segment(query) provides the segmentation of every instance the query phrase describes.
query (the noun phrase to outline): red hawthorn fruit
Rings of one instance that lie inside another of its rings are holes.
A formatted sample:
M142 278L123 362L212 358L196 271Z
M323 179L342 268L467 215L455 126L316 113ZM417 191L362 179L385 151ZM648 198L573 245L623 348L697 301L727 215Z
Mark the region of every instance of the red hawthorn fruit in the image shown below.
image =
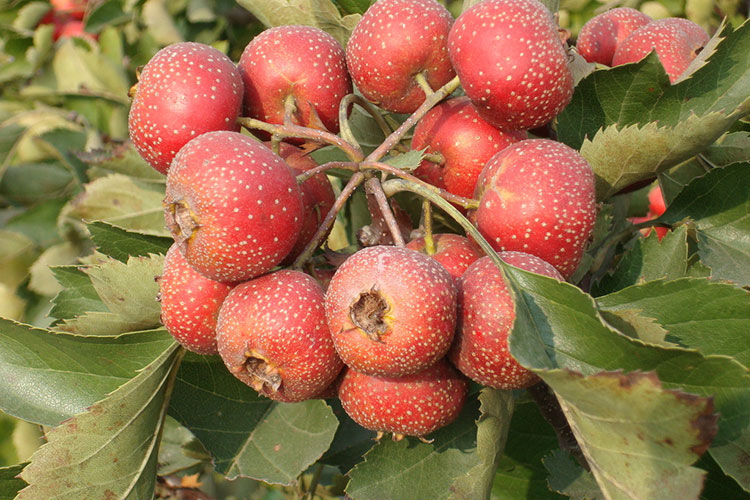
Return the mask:
M336 348L344 363L357 371L371 375L397 377L422 371L445 355L450 346L454 334L456 314L456 289L451 276L441 264L421 253L406 248L390 246L373 246L361 250L352 255L338 268L329 285L326 295L326 311L328 323Z
M451 361L462 373L477 382L487 386L505 390L526 388L537 381L536 375L522 367L509 353L508 340L515 318L515 308L514 303L502 274L489 257L483 257L470 266L459 280L459 323L455 341L449 355ZM499 255L506 263L528 271L562 280L560 273L551 265L535 256L519 252L501 252Z
M168 173L164 203L166 224L191 266L208 278L223 282L240 282L267 272L285 257L298 237L304 216L302 197L292 171L282 159L262 144L237 132L219 131L204 134L189 142L177 155Z
M672 18L666 18L649 23L630 34L618 47L613 58L612 65L616 66L639 61L651 52L655 50L671 82L675 82L709 40L708 34L698 25L686 19Z
M86 0L50 0L50 3L54 11L58 14L68 16L79 21L83 19L88 1Z
M515 130L536 128L549 122L569 103L573 92L573 81L565 48L558 35L558 28L549 10L537 0L485 0L474 5L459 16L450 32L448 43L450 58L466 93L484 119L499 128Z
M448 10L434 0L380 0L369 7L354 29L347 45L346 57L349 70L356 85L365 98L386 110L399 113L413 113L427 97L413 76L421 72L431 87L436 90L456 76L449 59L446 43L453 19Z
M427 153L439 153L444 159L444 164L439 165L424 159L415 173L416 176L434 185L457 195L469 198L473 196L477 179L486 162L495 154L509 145L527 138L526 131L501 131L483 120L468 97L458 97L444 102L432 109L415 127L411 148L415 150L427 149Z
M343 408L350 417L362 427L382 433L388 432L393 433L393 440L400 440L404 435L422 437L453 422L459 414L464 404L467 393L467 381L443 359L432 366L418 373L399 377L379 377L363 374L351 369L345 370L338 392Z
M650 213L657 217L661 216L666 210L666 206L661 189L657 184L648 191L649 211Z
M268 398L284 402L297 402L320 396L336 378L344 365L336 354L326 323L323 290L313 278L299 271L280 270L237 285L230 293L220 309L217 330L217 340L219 353L230 372L240 380Z
M292 263L310 241L328 212L333 207L336 197L332 186L325 173L319 173L305 181L300 186L304 208L304 216L300 233L291 251L282 261L282 265L287 265ZM289 144L281 143L279 153L281 157L292 169L295 176L318 166L316 162L301 149Z
M246 115L271 123L283 124L287 97L292 96L297 109L292 116L293 123L316 129L324 128L337 133L339 129L338 107L341 99L352 92L351 81L346 66L344 50L333 37L319 28L292 25L272 28L264 31L254 38L245 48L238 64L245 87L244 107Z
M497 251L513 250L533 254L555 266L565 278L570 277L578 265L594 226L596 210L594 174L586 160L576 151L561 143L546 139L530 139L513 144L493 157L485 166L478 181L475 199L479 200L479 206L473 217L480 232Z
M424 237L418 238L409 242L405 247L427 255L439 262L451 275L454 279L458 279L469 266L483 255L466 237L450 233L443 234L433 234L433 241L435 249L435 253L431 254L427 254Z
M218 354L216 342L216 326L219 308L232 286L205 278L191 267L184 258L177 245L173 244L168 251L165 258L163 272L158 279L160 290L159 294L161 305L161 320L168 332L185 348L196 353L206 355Z
M136 86L128 122L130 137L141 156L157 171L166 174L175 155L190 140L206 132L222 130L239 131L239 126L236 121L241 112L243 89L242 80L238 70L229 58L215 48L200 43L183 42L170 45L159 51L143 68Z
M630 33L652 21L649 16L635 9L627 7L619 7L607 11L595 16L583 25L579 33L576 44L579 53L589 62L594 62L609 66L612 66L612 59L617 48Z

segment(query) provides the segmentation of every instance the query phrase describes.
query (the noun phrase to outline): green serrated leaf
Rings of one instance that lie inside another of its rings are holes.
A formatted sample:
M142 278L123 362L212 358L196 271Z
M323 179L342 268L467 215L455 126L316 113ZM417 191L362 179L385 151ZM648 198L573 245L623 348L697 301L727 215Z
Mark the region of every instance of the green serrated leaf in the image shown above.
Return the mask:
M171 238L143 234L126 230L104 222L94 222L87 225L93 241L99 251L122 262L127 262L130 257L146 256L150 254L159 255L164 255L174 242Z
M64 211L66 216L87 221L100 220L129 230L157 236L170 236L165 227L162 204L162 200L164 196L163 187L159 188L152 184L141 182L120 174L113 174L94 181L86 185L84 193L68 205Z
M417 169L422 161L425 149L421 150L414 150L394 156L390 156L383 160L387 164L406 171L411 172Z
M552 370L539 374L554 390L578 442L605 497L610 499L657 498L698 499L702 488L705 472L691 466L708 446L716 432L716 417L711 399L699 397L679 391L664 389L655 374L633 372L628 374L607 372L588 376L562 370Z
M159 441L171 391L181 352L176 343L173 343L136 376L87 410L48 432L47 443L37 450L21 476L29 485L17 496L17 500L79 500L83 498L117 498L127 500L138 500L152 497L155 488Z
M277 403L262 397L232 376L219 358L187 354L178 374L169 412L180 423L191 430L211 455L216 470L229 478L249 477L271 483L290 484L329 448L339 422L322 399L292 404Z
M50 312L50 316L57 319L71 319L89 312L109 312L106 306L102 301L93 285L89 276L80 268L76 266L60 266L51 269L56 279L63 288L53 300L54 305Z
M741 285L750 285L750 163L736 163L726 167L715 169L690 183L673 201L659 220L671 224L690 218L697 231L698 241L698 252L703 263L712 268L712 278L733 281Z
M714 354L732 357L750 369L750 293L733 285L711 282L705 279L686 278L674 281L657 281L627 288L615 293L597 299L599 306L606 311L637 310L654 319L668 332L667 340L689 348L693 348L707 355Z
M143 368L173 343L172 337L162 330L120 336L116 338L84 337L57 333L32 327L0 318L0 377L5 381L0 387L0 410L24 420L44 425L56 425L61 421L83 411L134 376L135 372Z
M40 295L53 296L59 293L62 289L59 283L55 278L50 266L59 266L73 264L79 256L80 251L78 247L72 243L67 241L49 247L41 254L30 268L30 277L28 288Z
M714 442L715 447L730 446L750 429L750 376L743 365L729 357L714 355L702 355L697 352L678 348L648 345L615 333L601 322L590 297L574 287L513 268L507 268L506 273L510 274L516 299L516 320L510 340L510 352L522 365L535 370L563 368L589 375L605 370L642 371L656 371L661 382L670 389L680 389L706 397L712 396L721 417L718 436ZM628 303L622 308L633 308Z
M666 340L667 334L667 330L653 318L644 315L643 311L633 308L634 309L608 310L601 311L601 315L604 321L623 334L635 339L638 339L648 344L668 346L674 346L674 344Z
M40 162L38 163L23 163L8 166L0 182L0 195L16 203L27 205L32 205L44 200L67 198L73 191L75 185L73 176L69 170L58 162Z
M338 466L342 472L346 472L353 468L356 464L362 461L362 457L375 443L376 433L359 426L347 415L337 397L327 400L339 422L334 438L330 446L320 460L321 463Z
M351 32L361 17L358 13L342 16L331 0L238 0L238 3L249 11L263 24L268 27L293 24L312 26L322 29L330 34L345 46Z
M63 330L85 335L114 335L126 332L143 330L160 325L160 306L156 298L160 287L154 278L160 276L163 266L163 255L146 257L132 257L125 263L112 259L102 264L81 269L90 279L93 287L109 312L105 313L92 313L66 322L58 327Z
M14 500L19 491L24 488L27 484L23 479L17 478L23 469L25 464L16 465L7 467L0 467L0 500Z
M194 466L202 462L202 458L186 453L187 448L197 443L195 436L186 428L178 423L174 418L167 416L165 420L163 434L159 448L159 452L158 463L159 463L158 474L162 476L174 474Z
M597 176L597 197L602 200L632 183L652 177L658 172L675 165L709 146L738 119L750 112L750 102L746 90L750 82L750 22L733 31L728 25L718 36L721 40L705 65L696 71L692 77L678 84L670 85L656 55L652 54L638 63L595 72L580 82L570 104L558 118L558 135L563 142L577 149L589 160ZM603 154L608 148L610 159Z
M668 231L660 242L654 230L645 238L638 238L633 248L625 252L620 261L611 274L605 275L592 289L592 295L600 295L621 289L631 285L662 279L669 281L686 276L688 256L687 227L681 226L672 231Z
M573 460L571 456L562 450L555 450L552 454L543 460L544 465L550 475L548 479L548 483L550 488L575 500L601 500L604 498L600 489L594 477L590 472L585 470Z
M84 31L91 33L97 33L105 27L123 23L131 20L131 15L123 11L123 6L121 1L113 0L95 4L85 18Z

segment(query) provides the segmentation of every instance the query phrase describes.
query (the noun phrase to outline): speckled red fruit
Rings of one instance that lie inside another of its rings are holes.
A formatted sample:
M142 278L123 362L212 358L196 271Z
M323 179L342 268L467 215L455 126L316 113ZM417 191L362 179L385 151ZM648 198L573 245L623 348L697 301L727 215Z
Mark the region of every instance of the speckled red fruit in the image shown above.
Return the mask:
M364 374L348 368L342 378L338 394L344 409L349 416L361 426L374 431L393 433L395 439L406 435L421 437L449 424L457 418L465 402L467 391L467 382L444 360L440 360L434 365L419 373L396 378L377 377Z
M285 111L285 100L292 95L297 109L292 118L293 123L313 128L320 128L320 122L328 131L339 132L338 111L340 100L352 91L351 81L346 68L344 50L332 36L318 28L303 26L292 25L271 28L259 34L245 48L238 64L245 87L244 109L247 115L271 123L283 123Z
M282 260L291 249L299 234L303 217L303 204L301 194L292 171L282 159L262 144L238 133L225 131L206 133L187 144L176 157L168 174L164 203L166 224L190 264L204 276L220 282L240 282L267 272Z
M470 266L459 281L459 322L456 339L449 355L452 362L461 372L473 380L484 385L504 390L525 388L533 384L537 379L536 375L522 367L509 353L508 339L515 319L515 310L514 303L502 274L489 257L483 257ZM518 252L501 252L499 255L506 263L528 271L562 280L560 273L551 265L535 256Z
M232 286L205 278L192 268L185 260L177 245L173 244L166 255L162 274L158 279L160 289L161 319L168 332L186 349L199 354L209 355L218 353L216 342L216 327L219 308Z
M579 33L576 44L578 51L588 62L594 62L609 66L612 66L612 59L618 45L622 43L629 34L652 21L649 16L635 9L627 7L617 7L597 15L584 24Z
M326 295L326 311L328 323L337 351L345 363L356 370L371 375L396 377L419 372L443 357L449 348L454 334L456 315L456 290L453 279L446 269L436 261L416 251L400 247L386 246L372 246L359 251L348 258L337 270L329 285Z
M533 139L519 142L500 152L487 163L480 176L475 197L480 202L474 218L480 232L497 251L519 251L535 255L555 266L565 278L570 277L578 265L593 229L596 215L594 175L590 166L578 152L561 143L546 139Z
M230 292L220 310L217 329L218 350L226 366L234 376L266 397L283 402L297 402L316 397L329 387L343 366L335 351L331 337L326 325L323 290L313 278L298 271L280 270L238 285Z
M455 22L448 40L451 60L466 93L485 120L502 129L530 129L546 124L559 114L572 98L573 82L566 51L558 35L557 26L549 10L537 0L484 0L465 11Z
M304 249L316 232L322 221L333 206L336 198L332 186L325 173L320 173L304 181L300 186L304 208L304 216L300 233L292 249L282 261L282 265L292 264L294 260ZM279 151L280 156L293 170L295 176L318 166L316 162L301 149L289 144L281 143Z
M437 164L424 159L414 174L433 185L457 195L469 198L473 196L477 179L486 162L495 154L514 142L525 139L527 135L525 131L502 131L491 125L481 118L468 97L458 97L444 102L432 109L415 127L411 148L418 151L427 147L427 153L439 153L444 159L444 164Z
M435 251L432 255L427 254L424 238L418 238L409 242L406 247L429 256L439 262L451 275L455 279L459 278L469 266L483 255L467 238L456 234L446 233L444 234L433 234L433 242Z
M618 47L613 58L612 65L616 66L639 61L651 52L655 50L671 82L676 81L708 41L709 37L705 30L696 24L686 19L671 18L654 21L638 29L629 35Z
M199 43L183 42L170 45L158 52L145 66L140 75L130 111L128 124L130 137L141 156L155 169L166 174L176 153L192 139L206 132L222 130L239 131L239 126L236 121L240 114L242 105L243 86L239 71L228 57L213 47Z
M455 76L447 51L447 37L454 19L445 7L433 0L379 0L367 10L353 31L347 45L346 54L347 62L352 78L364 97L386 110L401 113L412 113L425 101L425 93L413 77L421 72L434 90L441 87Z

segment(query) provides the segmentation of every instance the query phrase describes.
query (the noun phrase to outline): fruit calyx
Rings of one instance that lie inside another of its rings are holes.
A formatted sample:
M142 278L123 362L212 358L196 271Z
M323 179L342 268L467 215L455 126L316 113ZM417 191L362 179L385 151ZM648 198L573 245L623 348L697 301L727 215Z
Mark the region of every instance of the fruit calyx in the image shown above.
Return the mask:
M201 227L197 214L193 211L185 200L180 200L169 205L169 209L166 213L166 224L173 236L177 244L184 246L192 239L197 231Z
M384 297L374 288L366 292L360 294L350 307L350 317L355 326L364 332L369 339L375 342L382 342L381 337L387 333L389 329L389 325L385 322L385 316L389 312L390 307Z
M260 393L273 393L278 392L282 384L282 378L279 369L269 362L263 357L257 353L252 351L245 352L246 359L244 365L240 368L247 371L252 380L251 387Z

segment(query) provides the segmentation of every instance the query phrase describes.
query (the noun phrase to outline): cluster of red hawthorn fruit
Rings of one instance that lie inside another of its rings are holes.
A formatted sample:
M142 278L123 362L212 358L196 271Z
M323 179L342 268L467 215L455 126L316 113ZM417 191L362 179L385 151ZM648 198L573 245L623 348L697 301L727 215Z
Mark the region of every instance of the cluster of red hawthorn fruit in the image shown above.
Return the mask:
M483 0L455 19L435 0L380 0L371 6L354 30L345 51L335 39L316 27L286 26L265 30L247 45L237 65L215 48L192 42L174 44L159 51L140 73L129 118L130 135L141 156L166 176L165 221L174 238L159 279L163 324L189 351L220 355L233 375L263 395L285 403L338 395L346 412L362 426L380 432L422 437L456 419L466 398L468 379L499 389L526 388L538 379L510 356L507 339L514 320L513 302L502 273L483 249L493 248L506 263L560 280L568 279L578 266L595 222L594 172L578 152L552 139L530 139L526 131L549 123L570 101L574 88L566 45L550 12L538 0ZM349 195L364 184L374 219L383 220L384 237L347 257L329 276L302 271L313 251L321 246ZM407 243L387 197L405 189L425 196L423 235ZM363 154L346 121L353 104L369 112L388 137L373 153ZM410 148L425 151L425 159L413 173L382 162L384 154L403 152L402 138L416 124ZM431 233L431 202L443 208L476 237ZM320 145L336 145L352 160L318 165L307 154ZM339 196L335 196L326 172L333 167L353 172ZM394 131L373 104L384 111L412 114ZM619 27L600 36L620 39ZM259 140L240 132L240 125L254 131ZM466 95L446 99L461 85Z

